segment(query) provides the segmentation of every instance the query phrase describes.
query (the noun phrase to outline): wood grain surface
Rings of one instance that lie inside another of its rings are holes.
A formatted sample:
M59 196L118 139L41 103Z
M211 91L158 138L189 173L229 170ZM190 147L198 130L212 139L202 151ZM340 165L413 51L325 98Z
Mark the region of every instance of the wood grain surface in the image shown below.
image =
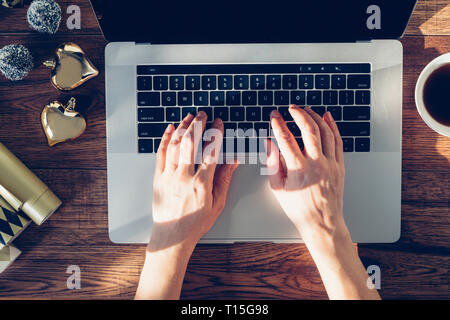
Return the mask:
M0 47L12 43L20 43L29 47L35 58L36 67L26 79L15 84L0 76L0 140L42 179L65 203L41 228L33 225L14 242L24 253L7 271L0 275L0 298L109 299L128 299L133 297L144 258L145 245L114 245L108 239L107 216L105 111L103 50L106 43L87 0L58 0L64 12L63 22L67 19L66 7L76 3L81 7L82 30L68 30L63 23L57 34L52 36L40 35L30 30L25 19L26 9L0 9ZM421 70L429 61L443 53L450 52L450 7L447 0L419 1L402 42L404 49L402 213L402 237L396 244L359 245L358 249L365 265L378 264L382 271L381 297L391 299L450 299L449 281L450 253L450 214L449 210L450 188L450 140L435 133L425 125L416 111L414 100L414 87ZM183 286L182 299L247 299L251 298L284 299L322 299L327 297L316 268L304 244L239 243L232 245L198 245L191 259ZM81 46L100 70L100 76L68 94L54 89L49 80L49 70L40 64L51 55L57 45L66 41L73 41ZM76 95L86 107L83 111L88 121L87 132L76 141L49 148L41 128L39 117L44 104L56 99L67 100L71 94ZM68 265L78 265L81 269L81 290L67 290Z

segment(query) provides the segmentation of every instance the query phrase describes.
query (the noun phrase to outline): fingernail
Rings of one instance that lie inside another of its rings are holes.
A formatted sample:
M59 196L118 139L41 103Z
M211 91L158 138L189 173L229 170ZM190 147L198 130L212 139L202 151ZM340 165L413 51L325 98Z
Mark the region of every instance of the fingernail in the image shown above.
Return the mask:
M276 118L281 118L281 115L277 110L273 110L270 115L271 117Z
M329 111L327 111L327 115L330 120L334 121L334 119L332 115Z
M202 119L206 117L207 115L204 111L200 111L199 113L198 111L197 117L200 119Z
M309 111L313 111L312 110L310 106L305 106L305 110Z
M166 128L165 131L166 133L170 133L173 129L174 128L173 124L170 123Z

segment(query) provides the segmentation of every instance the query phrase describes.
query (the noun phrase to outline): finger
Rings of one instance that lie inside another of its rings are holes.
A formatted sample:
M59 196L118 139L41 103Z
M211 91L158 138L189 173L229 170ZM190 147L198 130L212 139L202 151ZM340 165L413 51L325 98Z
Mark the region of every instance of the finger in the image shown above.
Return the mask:
M226 164L221 165L220 167L216 172L214 179L213 190L213 207L216 212L220 213L225 206L227 195L232 178L233 174L238 167L239 163L236 159L234 163Z
M180 155L179 160L178 169L185 171L192 175L195 173L195 160L199 145L203 137L203 131L204 131L207 119L207 115L204 111L200 111L190 124L183 137L181 141L180 148Z
M304 148L306 153L313 158L318 158L322 153L321 141L320 136L320 132L317 124L307 112L301 109L295 105L290 105L289 111L295 122L299 127L301 131L302 135L302 139L304 144Z
M175 128L174 128L173 124L169 124L166 129L161 140L159 147L157 151L156 160L156 168L155 172L159 173L163 172L165 167L166 159L167 148L170 142L173 133Z
M319 128L323 153L326 157L331 159L335 159L335 143L333 134L330 128L324 120L315 112L310 108L306 108L305 110L313 119L317 124Z
M336 123L330 112L327 112L324 118L326 122L330 128L333 133L334 137L335 145L335 157L338 163L344 163L343 143L342 138L339 131Z
M266 140L267 160L266 165L268 170L269 180L271 188L274 190L282 189L284 187L285 179L286 174L283 168L282 164L280 160L280 154L279 150L272 140L268 139Z
M286 124L281 115L277 110L273 110L271 114L271 122L272 130L277 141L280 151L286 161L287 169L296 169L300 168L303 160L303 156L299 147L295 139L292 134L287 127Z
M193 119L194 118L192 114L188 114L181 122L175 131L172 135L170 142L167 148L166 164L166 168L174 170L178 167L180 151L180 143L183 136Z
M198 175L201 180L206 182L207 186L212 186L217 165L223 140L224 128L223 123L221 119L216 119L212 124L211 128L205 134L205 139L212 139L206 143L203 149L203 160L196 174Z

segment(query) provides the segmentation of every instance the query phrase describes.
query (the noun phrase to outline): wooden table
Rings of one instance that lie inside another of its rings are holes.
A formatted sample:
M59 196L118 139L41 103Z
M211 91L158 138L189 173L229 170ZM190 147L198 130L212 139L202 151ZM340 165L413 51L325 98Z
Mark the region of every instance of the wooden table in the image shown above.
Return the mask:
M0 47L12 43L21 43L29 47L35 57L36 67L26 79L15 84L0 76L0 140L42 179L64 201L64 206L40 227L33 225L15 241L15 245L23 251L22 255L7 271L0 275L0 296L7 298L101 299L106 298L129 299L133 297L144 258L145 245L113 245L108 238L107 217L105 105L104 100L104 47L105 43L87 0L57 0L65 13L68 5L76 3L81 7L82 30L68 30L64 24L68 15L64 14L62 26L55 36L39 35L29 29L25 19L26 9L0 9ZM359 245L359 251L365 265L378 264L382 273L381 294L383 298L450 298L449 282L450 248L449 200L450 196L450 140L435 133L425 125L416 111L414 100L414 88L419 73L428 62L439 55L450 51L450 7L447 0L419 1L402 43L404 47L402 217L402 237L396 244ZM318 299L327 298L318 273L308 252L303 244L283 244L250 243L230 245L202 245L197 247L189 264L181 298L215 299L219 298L244 299L249 298ZM57 45L66 41L74 41L84 49L101 72L99 77L68 94L55 90L49 80L49 70L39 64L51 54ZM51 100L68 98L70 94L78 95L89 107L86 112L88 127L84 135L75 141L49 148L40 125L40 113L44 105ZM78 265L81 269L81 290L68 290L66 285L68 265Z

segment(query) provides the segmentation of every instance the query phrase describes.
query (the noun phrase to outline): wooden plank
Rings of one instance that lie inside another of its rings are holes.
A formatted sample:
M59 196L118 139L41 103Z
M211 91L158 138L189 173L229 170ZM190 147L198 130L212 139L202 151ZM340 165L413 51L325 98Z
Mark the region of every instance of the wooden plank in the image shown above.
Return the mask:
M448 0L419 0L416 5L416 7L404 35L450 35L450 5Z
M71 39L82 46L101 72L100 76L84 85L69 93L62 93L54 88L49 81L49 70L41 65L32 71L29 77L14 84L0 76L0 140L28 165L33 168L106 168L106 141L104 91L104 67L103 48L106 42L99 36L78 36ZM404 64L403 151L403 170L434 170L447 171L450 158L450 145L445 137L439 135L426 126L417 112L414 100L414 90L417 79L424 66L435 57L450 50L449 36L434 37L407 37L402 40L405 55ZM88 128L84 135L75 141L58 145L53 148L48 148L40 123L39 117L44 104L57 99L66 99L72 94L78 95L89 106L86 115L88 122ZM8 36L0 37L0 46L13 42L24 43L29 46L36 58L36 64L40 65L52 52L55 47L66 39L61 36L50 38L43 38L37 34L32 36Z
M145 245L114 245L109 241L107 227L106 170L51 170L35 171L63 200L64 206L40 227L33 225L14 242L23 252L22 257L0 277L0 297L39 298L133 298L145 252ZM382 295L386 298L419 298L449 297L445 275L443 269L448 264L450 236L448 227L449 219L448 205L444 202L450 190L439 188L439 182L442 177L440 172L406 172L403 177L402 238L396 244L360 245L360 253L366 266L373 264L380 265L382 272ZM190 261L182 293L183 298L213 299L218 298L249 299L253 298L288 299L304 298L313 299L326 298L326 294L316 269L304 245L295 244L241 243L232 245L198 245ZM68 290L66 286L66 270L69 265L79 265L82 272L82 290Z
M404 35L450 35L450 7L447 0L419 0ZM58 33L67 35L92 34L99 34L101 33L97 20L88 0L57 0L61 8L63 13L61 25ZM26 12L28 5L23 8L17 8L9 10L4 9L0 10L0 27L1 33L27 33L32 32L26 21ZM68 19L67 7L74 4L79 6L81 10L81 30L69 30L66 25L67 17Z

